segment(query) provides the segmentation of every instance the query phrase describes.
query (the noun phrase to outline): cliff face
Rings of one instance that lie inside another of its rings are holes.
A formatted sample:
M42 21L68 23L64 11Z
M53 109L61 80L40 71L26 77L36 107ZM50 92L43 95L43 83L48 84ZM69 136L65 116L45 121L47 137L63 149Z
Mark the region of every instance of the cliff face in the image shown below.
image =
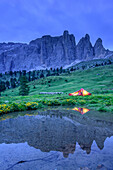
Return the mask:
M41 38L39 38L30 42L29 45L25 44L14 44L13 46L7 47L9 45L5 44L1 49L0 60L0 72L7 71L5 72L12 70L12 71L17 70L25 70L40 69L50 67L56 68L59 67L72 63L76 58L76 48L75 39L73 35L69 35L68 31L64 31L63 36L55 37L48 36L44 36Z
M78 42L76 49L77 49L77 59L81 60L85 60L92 59L94 56L94 51L92 45L90 41L90 38L88 34L86 34L85 37L84 36L81 40L80 38L79 44Z
M28 44L16 43L0 43L0 72L16 71L21 70L25 70L29 71L30 70L40 69L51 68L49 67L55 68L71 64L73 62L77 59L80 60L89 60L95 58L103 58L107 55L113 53L108 50L105 50L105 49L102 44L102 40L98 39L93 47L90 41L90 38L88 34L80 40L78 44L76 45L75 39L74 35L68 33L68 31L64 31L63 35L61 36L56 37L52 37L49 35L47 35L32 41Z
M92 45L90 41L90 37L87 33L84 38L83 36L82 40L81 38L76 47L77 55L77 59L82 60L86 60L97 59L104 58L108 55L113 54L113 52L105 49L103 46L102 41L100 38L98 38L94 46L94 48Z
M103 58L108 55L112 53L113 53L112 51L111 53L108 49L107 51L103 46L102 41L102 39L98 38L94 46L95 59L96 58Z

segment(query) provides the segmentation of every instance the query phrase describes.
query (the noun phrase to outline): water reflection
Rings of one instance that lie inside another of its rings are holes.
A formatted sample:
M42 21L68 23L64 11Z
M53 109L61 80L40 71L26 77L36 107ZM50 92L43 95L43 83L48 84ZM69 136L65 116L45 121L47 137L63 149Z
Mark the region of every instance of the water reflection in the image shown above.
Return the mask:
M73 115L73 120L69 117L64 116L63 115L61 119L58 115L54 116L55 112L59 112L58 111L54 111L52 116L47 115L47 116L42 115L32 116L24 116L18 117L14 119L8 119L0 122L0 135L1 133L0 141L1 145L3 143L9 144L14 143L22 143L26 142L31 146L37 149L40 149L42 152L57 151L63 152L63 155L66 159L70 153L72 154L76 151L76 147L77 142L83 151L84 149L88 155L91 151L91 147L94 140L96 143L99 149L103 149L104 147L104 143L107 137L109 137L113 135L113 123L110 127L108 122L102 121L95 121L91 120L91 124L89 123L89 119L79 116L74 119ZM101 127L100 125L101 122Z
M79 108L75 107L71 110L74 110L80 112L82 115L88 112L89 110L90 112L90 109L84 108Z

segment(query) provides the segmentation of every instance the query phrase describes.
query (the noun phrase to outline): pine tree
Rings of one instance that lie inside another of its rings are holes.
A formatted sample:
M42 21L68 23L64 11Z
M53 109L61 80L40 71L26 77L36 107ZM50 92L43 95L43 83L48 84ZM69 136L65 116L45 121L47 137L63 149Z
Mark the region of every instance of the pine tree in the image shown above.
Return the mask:
M0 84L0 95L1 97L1 92L5 90L6 90L5 82L3 81L1 81Z
M31 79L31 71L29 71L28 74L28 80L30 83Z
M51 74L50 75L50 70L48 70L47 73L46 77L50 76Z
M11 72L10 70L9 75L12 76L13 74L12 70Z
M108 60L109 63L107 64L112 64L111 60Z
M6 82L6 87L9 89L10 84L8 80Z
M43 78L44 76L43 71L40 75L40 78Z
M14 88L16 87L15 79L13 78L10 79L11 85L11 87Z
M35 80L35 69L32 73L32 81Z
M59 72L59 68L57 68L57 74Z
M70 71L73 71L73 67L71 67Z
M15 70L14 72L15 78L17 74L17 73Z
M25 76L23 76L20 78L20 82L19 95L20 95L24 96L29 94L29 88L27 84L27 80Z
M2 73L0 73L0 77L2 77Z
M62 73L62 65L60 68L60 73Z
M25 76L26 76L26 70L22 70L22 75Z

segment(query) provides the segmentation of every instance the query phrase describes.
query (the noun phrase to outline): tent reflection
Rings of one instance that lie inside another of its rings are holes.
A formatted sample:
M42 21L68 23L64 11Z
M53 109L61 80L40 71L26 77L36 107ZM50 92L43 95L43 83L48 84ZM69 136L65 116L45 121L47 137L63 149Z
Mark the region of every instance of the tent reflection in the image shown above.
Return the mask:
M88 112L89 110L90 112L90 109L84 108L80 108L74 107L76 108L71 109L79 112L82 114L84 114Z

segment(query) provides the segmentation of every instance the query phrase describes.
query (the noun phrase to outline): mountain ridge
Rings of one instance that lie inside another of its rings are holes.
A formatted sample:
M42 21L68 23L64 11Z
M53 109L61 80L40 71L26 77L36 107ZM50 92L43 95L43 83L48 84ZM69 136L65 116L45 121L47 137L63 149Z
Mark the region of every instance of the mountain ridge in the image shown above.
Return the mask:
M29 44L23 43L15 43L11 42L7 43L0 43L0 72L4 72L15 71L24 70L28 71L33 70L37 70L49 68L66 67L64 66L69 65L74 62L85 61L95 59L111 57L113 53L113 51L107 50L103 46L101 38L98 38L93 47L90 41L90 37L87 33L84 38L83 36L77 44L76 43L75 36L72 34L68 34L70 33L66 30L61 36L57 36L53 37L49 35L42 36L42 38L38 38L29 42Z

